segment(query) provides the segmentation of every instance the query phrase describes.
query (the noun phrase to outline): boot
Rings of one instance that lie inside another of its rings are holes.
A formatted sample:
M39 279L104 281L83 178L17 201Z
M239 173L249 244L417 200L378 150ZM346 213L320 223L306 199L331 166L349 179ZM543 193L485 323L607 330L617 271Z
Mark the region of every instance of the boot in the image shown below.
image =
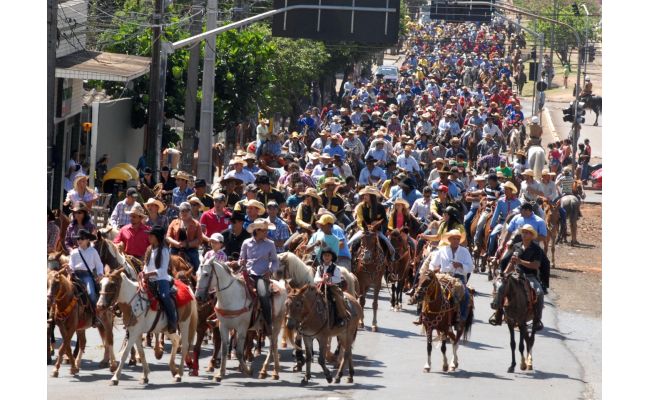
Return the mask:
M272 320L271 311L271 306L269 297L265 296L260 296L259 298L262 312L263 320L264 318L265 325L268 330L269 334L271 331L271 318Z
M502 311L503 310L499 309L495 311L495 312L489 319L489 323L494 326L499 326L502 324L503 314L502 316Z
M345 305L342 291L337 287L331 287L330 290L335 304L337 317L338 317L338 325L343 326L349 320L351 316Z

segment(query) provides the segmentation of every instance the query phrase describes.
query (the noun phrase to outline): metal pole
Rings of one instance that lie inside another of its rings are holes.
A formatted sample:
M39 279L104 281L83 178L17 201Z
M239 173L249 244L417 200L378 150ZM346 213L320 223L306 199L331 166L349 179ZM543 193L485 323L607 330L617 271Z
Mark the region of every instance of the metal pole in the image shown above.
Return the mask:
M205 179L207 183L212 183L212 162L211 158L212 154L213 121L214 103L214 73L216 38L216 34L212 34L206 42L203 70L201 107L199 141L199 156L197 168L197 177ZM209 33L217 27L218 9L218 0L208 0L207 7L207 23L206 28Z
M585 14L586 14L584 19L585 23L584 46L583 60L584 64L583 81L585 77L586 79L587 71L588 49L588 45L589 41L588 39L589 19L590 15L588 9L585 4L582 4L583 9L585 10Z
M538 74L536 78L537 80L535 84L537 87L537 83L541 81L541 74L544 67L543 59L545 42L544 34L542 32L540 35L540 41L541 45L540 49L540 53L542 56L540 60L540 66L538 69ZM542 94L541 91L539 95L538 93L538 100L540 107L537 107L534 114L535 115L541 112L541 100ZM547 76L547 81L550 77ZM536 86L535 89L537 89ZM550 83L549 86L550 88Z
M150 96L148 112L146 147L147 162L156 172L160 167L160 160L162 148L162 131L164 123L164 100L166 68L166 54L163 54L161 42L162 42L162 24L164 9L164 0L156 0L153 17L152 36L152 59L150 73L150 88L149 92Z
M192 174L197 172L192 170L194 150L194 139L196 135L196 124L197 92L200 52L200 44L197 44L190 48L190 56L189 60L186 87L185 110L183 134L182 150L181 169ZM202 0L192 0L192 5L191 12L193 16L190 31L193 36L202 32Z
M555 25L553 24L551 28L550 49L550 53L551 65L553 62L553 58L555 43ZM553 19L557 19L558 6L558 2L557 0L553 0Z
M57 37L58 4L58 0L48 0L48 30L47 53L47 120L47 140L52 140L52 147L48 149L48 162L52 162L54 158L51 153L55 143L55 127L54 120L56 76L56 59ZM48 206L52 207L52 203L55 196L50 190L48 194ZM55 166L48 163L48 169ZM59 162L65 163L65 159ZM52 177L56 174L52 171ZM57 198L58 203L61 198Z

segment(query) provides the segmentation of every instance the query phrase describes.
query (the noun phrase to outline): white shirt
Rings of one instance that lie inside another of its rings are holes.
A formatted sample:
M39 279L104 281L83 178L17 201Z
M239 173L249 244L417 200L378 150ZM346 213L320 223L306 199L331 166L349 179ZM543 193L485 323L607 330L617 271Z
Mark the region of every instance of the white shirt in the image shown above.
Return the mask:
M327 270L332 264L330 263L328 266L319 265L316 271L314 278L314 283L318 283L323 280L323 276ZM336 285L342 282L342 277L340 268L337 266L335 266L333 274L331 276L331 282Z
M448 273L452 275L457 274L465 275L464 276L467 280L467 274L472 272L473 267L473 263L470 252L466 247L460 246L457 248L455 254L453 252L451 246L443 246L445 247L439 248L435 256L428 266L430 270L440 267L440 272L444 273ZM463 268L455 268L451 262L458 262L462 264Z
M493 134L492 135L492 137L495 138L502 133L499 128L496 124L492 124L490 128L489 124L485 124L483 128L483 133L482 137L485 138L487 133Z
M559 194L558 190L555 184L555 182L551 181L547 182L546 184L542 182L540 184L545 197L551 200L555 199Z
M268 139L268 132L269 134L268 126L260 124L259 124L256 129L257 135L257 141L263 141Z
M424 197L416 199L410 211L413 216L422 221L427 221L431 214L430 207L431 209L432 198L426 199Z
M520 193L521 191L520 199L524 201L535 201L540 196L527 192L528 188L538 191L544 191L540 183L534 180L529 184L525 181L521 182Z
M168 247L163 247L163 252L161 258L161 266L158 270L155 265L155 261L157 254L161 247L152 250L149 261L144 268L144 273L156 272L158 274L154 277L151 277L150 280L169 280L168 270L170 259L170 251Z
M413 156L409 155L408 157L404 154L400 154L397 158L397 165L401 168L402 168L410 172L420 171L420 167L419 165Z
M104 268L103 264L97 252L93 247L89 246L87 249L75 248L70 255L70 267L74 272L80 271L87 272L86 266L83 261L85 259L89 270L97 275L102 277ZM83 260L81 256L81 255L83 255Z
M242 180L245 184L253 183L256 179L255 175L249 171L245 169L242 169L242 171L238 173L234 169L227 173L223 179L227 179L232 177L235 178Z

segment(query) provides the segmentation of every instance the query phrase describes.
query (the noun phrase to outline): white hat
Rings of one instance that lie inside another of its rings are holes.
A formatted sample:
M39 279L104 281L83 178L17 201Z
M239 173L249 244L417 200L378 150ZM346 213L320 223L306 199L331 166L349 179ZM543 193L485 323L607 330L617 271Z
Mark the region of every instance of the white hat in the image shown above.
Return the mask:
M222 234L220 233L214 233L210 236L209 240L223 243L224 242L224 238Z
M585 81L590 81L590 76L585 76Z
M537 116L533 116L531 119L531 122L534 124L538 124L539 122L539 118Z
M247 231L252 234L256 229L265 228L269 230L275 230L276 226L272 223L270 223L268 219L258 218L252 223L247 227Z

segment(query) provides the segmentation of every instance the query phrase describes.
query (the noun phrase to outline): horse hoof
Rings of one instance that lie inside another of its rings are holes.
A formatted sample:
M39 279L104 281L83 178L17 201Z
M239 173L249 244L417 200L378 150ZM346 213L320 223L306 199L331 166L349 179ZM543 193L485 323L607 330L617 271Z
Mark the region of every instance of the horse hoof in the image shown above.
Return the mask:
M206 372L214 372L214 367L210 366L211 367L206 367Z
M375 324L375 326L372 326L372 332L378 332L378 328Z
M148 378L143 378L139 380L139 383L143 385L148 384L149 382Z
M430 371L430 367L424 367L423 370L423 372L429 373Z
M308 381L308 380L303 378L300 383L301 386L303 386L307 385Z
M155 351L155 357L158 361L159 360L161 359L163 355L163 351L161 350L159 351Z
M260 372L258 376L258 379L264 379L268 376L266 372Z
M456 370L457 367L453 366L451 366L450 368L450 372L451 370L452 372Z
M492 281L493 277L492 273L490 272L488 272L488 281Z
M354 382L353 377L348 377L347 379L347 383L352 383Z
M131 366L135 366L136 364L136 360L132 359L130 359L128 365Z
M218 376L215 376L213 379L214 381L219 383L220 382L222 381L222 377Z
M272 380L279 380L279 374L275 373L273 373L271 377Z
M449 366L447 365L443 365L442 368L443 371L446 372L449 370Z
M510 366L507 371L509 373L514 373L514 366Z
M302 370L302 364L296 364L292 369L293 372L301 372Z
M175 384L176 383L180 383L181 382L181 378L180 376L176 376L174 379Z
M100 367L98 368L107 368L109 365L108 361L101 361L98 366Z
M115 386L117 386L119 382L118 380L111 380L110 383L110 385Z
M189 376L199 376L198 369L192 369L194 370L190 370L188 373Z
M71 368L70 373L72 375L77 375L79 372L79 368Z
M59 374L59 372L57 371L53 371L51 375L52 377L57 378L58 378Z
M532 364L528 364L527 366L527 370L533 371L531 370L533 370L533 366Z

